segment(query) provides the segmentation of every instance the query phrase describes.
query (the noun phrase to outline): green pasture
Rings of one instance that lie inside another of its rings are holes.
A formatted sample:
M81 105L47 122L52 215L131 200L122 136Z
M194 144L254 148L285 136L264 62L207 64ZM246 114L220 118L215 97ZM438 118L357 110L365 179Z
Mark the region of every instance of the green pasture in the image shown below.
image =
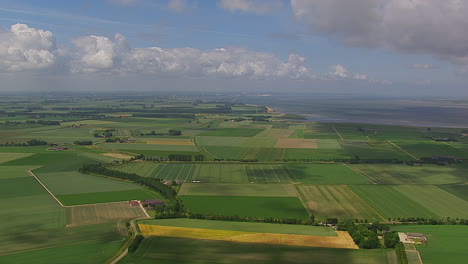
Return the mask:
M97 145L101 148L106 149L128 150L131 151L143 150L162 151L187 151L192 152L190 151L196 152L197 150L198 149L194 146L186 145L163 145L151 144L129 143L105 143Z
M85 193L106 192L141 189L143 187L129 182L102 177L85 174L74 171L68 172L44 173L36 173L36 175L50 191L56 195L78 194Z
M16 178L27 177L31 177L27 171L28 170L32 170L38 167L36 166L0 166L0 181L4 179Z
M110 163L117 159L115 158L109 157L94 153L88 152L80 152L78 155L78 156L86 158L86 159L91 160L98 162Z
M351 185L349 188L382 215L386 218L411 217L423 217L425 218L438 217L433 211L422 206L417 202L398 191L398 187L389 185Z
M395 226L392 226L392 230L403 232L410 232L423 233L428 240L427 245L415 245L421 256L423 263L430 264L442 263L451 264L466 263L466 238L468 235L468 229L466 226L440 225L399 225Z
M137 189L135 190L112 191L106 192L82 193L78 194L56 195L56 196L64 205L69 206L76 205L91 204L113 202L135 200L142 200L147 199L160 198L156 193L149 191L145 189Z
M468 184L464 183L465 184L451 185L439 185L438 187L448 192L465 200L466 201L468 201Z
M61 143L66 143L70 144L77 140L94 140L91 128L81 127L83 128L76 128L56 127L58 128L47 130L30 132L30 133L24 135L18 136L18 138L35 139L43 140L48 142Z
M259 223L251 222L243 222L221 221L205 220L182 218L176 219L160 219L144 220L137 222L141 224L167 226L204 229L225 230L247 232L266 233L289 234L301 235L320 236L337 236L336 232L331 228L327 226L292 225L286 224Z
M215 130L202 134L204 136L217 136L236 137L251 137L255 136L261 132L263 131L263 129L255 128L223 128Z
M14 166L25 166L27 165L44 166L34 171L37 172L56 172L76 170L80 168L83 164L96 162L79 156L72 152L64 151L57 152L39 153L23 158L4 163L3 165Z
M384 159L388 160L392 159L403 160L416 160L405 152L386 141L366 141L368 147L362 147L362 143L358 147L356 143L351 144L355 146L348 145L348 147L345 147L344 152L347 155L353 158L357 156L362 159Z
M353 157L353 156L346 154L343 149L322 149L292 148L284 149L284 159L293 161L296 160L302 160L306 159L317 160L328 160L345 159L349 159Z
M372 250L358 250L304 247L262 244L242 243L193 239L165 237L148 237L142 243L136 252L123 259L121 263L131 264L135 263L144 264L157 263L164 264L181 263L196 264L207 263L227 263L231 264L244 262L249 263L267 264L274 263L311 263L311 259L314 263L333 264L338 263L363 264L386 263L387 259L387 251L382 249ZM181 248L192 252L189 254L181 254Z
M198 136L197 139L197 143L202 146L221 146L244 147L256 147L260 148L262 147L271 148L275 146L277 139L268 137L233 137L211 136Z
M4 179L0 179L0 199L5 198L10 198L26 196L31 196L43 194L44 190L33 177L29 176L30 177L20 177Z
M362 176L358 173L349 167L345 165L341 164L295 164L293 165L289 165L283 166L288 174L294 182L298 182L306 184L367 184L371 182L367 178Z
M203 196L185 195L181 197L186 208L193 213L197 213L213 215L225 215L232 216L237 215L243 217L251 217L266 218L270 217L275 218L286 218L307 219L310 217L298 198L294 197L253 197L231 196Z
M143 177L149 177L153 176L160 165L158 163L148 162L131 162L133 163L129 163L121 165L109 167L107 168L111 169L116 170L128 173L134 173Z
M215 182L234 183L248 183L248 177L245 169L245 165L223 164L201 164L196 167L191 178L190 179L199 181L211 183Z
M294 189L291 185L287 184L237 184L215 183L184 183L179 191L179 195L190 195L213 196L258 196L285 197L296 197L296 193Z
M33 155L33 153L0 153L0 164L15 160L20 159Z
M350 166L375 183L382 184L450 184L464 182L466 181L468 171L455 166L440 166L429 164L425 164L422 166L412 166L397 164L399 165L391 164L354 164Z
M303 203L316 218L325 219L330 217L343 218L348 217L362 219L366 219L370 221L381 221L383 220L382 216L375 211L372 207L358 196L346 185L297 185L296 187Z
M451 156L459 158L468 158L468 152L465 151L449 144L444 143L440 142L422 142L400 141L393 142L416 157L421 157L444 156Z
M50 230L34 232L14 234L5 236L0 236L0 263L7 263L23 264L31 263L51 263L56 264L65 263L103 263L112 256L121 246L123 242L123 238L119 233L115 223L106 223L104 224L90 225L77 227L61 228Z
M3 210L0 210L0 219L5 219L0 226L0 239L2 235L28 232L47 229L52 229L65 226L66 222L65 209L60 206L46 191L42 189L42 193L34 195L25 195L23 196L13 195L13 197L5 198L0 198L0 206ZM23 187L21 185L13 187L15 190L19 190ZM38 188L43 188L38 184L37 182ZM37 189L34 193L38 193Z

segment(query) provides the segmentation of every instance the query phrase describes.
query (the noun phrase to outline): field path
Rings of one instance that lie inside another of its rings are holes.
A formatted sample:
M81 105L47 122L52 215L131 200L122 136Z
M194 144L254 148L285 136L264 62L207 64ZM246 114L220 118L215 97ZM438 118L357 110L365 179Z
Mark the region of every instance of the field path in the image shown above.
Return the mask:
M65 207L56 197L45 185L41 182L31 170L27 170L28 174L36 179L39 184L60 204L61 207Z
M339 136L341 140L345 140L344 139L342 136L334 126L333 125L333 129L338 136Z
M415 159L416 160L418 160L418 158L413 155L399 146L392 142L388 140L387 141L387 142L399 149Z

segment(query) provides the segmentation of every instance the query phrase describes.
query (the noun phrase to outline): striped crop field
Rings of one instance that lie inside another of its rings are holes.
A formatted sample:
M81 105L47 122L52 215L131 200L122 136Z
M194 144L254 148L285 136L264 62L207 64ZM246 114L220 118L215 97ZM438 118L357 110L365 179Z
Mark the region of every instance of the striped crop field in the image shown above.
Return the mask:
M264 233L247 232L226 230L219 230L192 228L165 226L139 224L140 229L145 236L154 236L175 237L199 239L209 240L226 241L250 243L271 244L281 245L334 248L358 249L347 231L337 231L338 236L319 236L297 235L286 234Z
M376 220L384 220L384 218L365 201L357 195L346 185L299 185L297 188L301 200L306 208L308 208L309 212L319 218L337 217L338 218L349 217L361 219Z

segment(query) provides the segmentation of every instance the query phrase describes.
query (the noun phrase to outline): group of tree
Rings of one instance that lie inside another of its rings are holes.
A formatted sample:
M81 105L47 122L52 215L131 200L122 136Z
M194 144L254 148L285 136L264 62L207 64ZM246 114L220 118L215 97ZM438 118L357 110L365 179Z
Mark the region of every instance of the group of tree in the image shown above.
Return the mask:
M40 140L34 139L33 139L26 142L21 143L9 142L4 143L0 144L0 146L13 146L17 147L24 146L33 146L44 145L48 145L48 142Z
M360 248L367 249L379 248L381 245L377 233L370 229L370 225L356 225L352 219L345 219L338 223L338 230L343 231L348 231L351 236L353 240Z
M116 130L114 129L108 129L104 130L95 130L93 135L95 136L93 137L105 137L110 138L108 137L113 137L113 132Z
M180 154L169 154L168 156L168 160L171 161L204 161L204 158L206 158L202 155L198 155Z
M236 215L216 215L202 214L188 212L187 217L192 219L213 220L231 221L240 222L251 222L274 223L285 224L308 225L316 225L314 220L314 216L312 216L308 219L304 219L282 218L267 218L247 217L243 217Z
M85 140L81 141L74 141L74 144L77 145L92 145L93 143L92 141L88 140Z
M389 218L388 221L390 221L402 223L407 223L423 225L468 225L468 219L452 218L449 217L445 218L437 219L433 218L415 217L402 218L398 217L399 218Z
M406 253L405 247L403 243L401 242L400 242L395 246L395 250L397 255L397 259L399 264L408 264L408 259Z
M135 252L136 251L143 240L144 238L144 236L139 234L140 235L137 235L133 238L128 247L128 251L131 253Z
M148 133L141 135L145 135L162 136L178 136L182 135L182 131L180 130L170 130L167 132L161 132L152 131Z
M176 193L174 189L164 184L161 179L145 177L140 176L134 173L128 173L120 171L108 169L101 164L85 164L78 170L82 173L102 175L130 181L144 186L160 194L165 200L165 204L163 207L159 208L158 213L167 217L180 217L185 215L185 211L181 202L178 198Z
M258 162L258 160L256 159L229 159L215 158L217 159L213 159L213 161L220 162Z

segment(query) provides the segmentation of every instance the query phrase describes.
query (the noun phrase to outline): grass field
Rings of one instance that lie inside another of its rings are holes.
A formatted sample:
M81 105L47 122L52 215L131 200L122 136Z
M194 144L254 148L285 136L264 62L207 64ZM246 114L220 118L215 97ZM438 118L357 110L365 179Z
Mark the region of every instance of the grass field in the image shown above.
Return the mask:
M15 178L25 177L29 177L27 170L32 170L38 167L39 166L0 166L0 180L4 179Z
M376 212L373 208L358 196L346 185L298 185L297 188L300 197L304 204L313 215L319 218L324 219L330 217L339 217L337 218L349 217L361 219L366 219L371 221L380 220L378 221L384 220L380 214Z
M393 217L391 218L406 217L423 217L427 218L432 217L439 217L432 210L424 207L399 191L399 186L383 185L369 185L365 186L363 185L359 186L355 185L356 186L349 186L353 191L368 203L386 218Z
M148 236L158 236L175 237L223 241L252 243L271 244L297 246L335 248L358 249L357 245L353 241L348 232L342 231L337 231L338 236L319 236L288 234L264 233L224 230L206 229L166 226L139 224L139 227L143 235Z
M159 165L158 163L146 162L133 162L126 164L117 166L109 167L109 169L117 170L120 171L128 173L134 173L143 177L149 177L154 176L154 174Z
M358 173L346 165L338 164L297 164L291 165L284 166L285 170L294 182L300 182L306 184L366 184L371 182L367 178L362 176Z
M438 142L422 142L400 141L393 142L416 157L446 156L451 156L459 158L468 158L468 152L464 151L449 144Z
M263 129L253 128L223 128L215 130L202 134L204 136L217 136L236 137L251 137L255 136L261 132L263 131Z
M300 235L323 236L337 236L337 233L332 228L325 226L292 225L280 224L245 222L217 221L181 218L176 219L160 219L142 220L137 223L141 224L150 225L167 226L193 228L204 229L224 230L248 232L265 233L290 234Z
M288 184L238 184L216 183L184 183L179 191L179 195L197 195L230 196L260 196L283 197L296 197L296 193L293 186Z
M277 141L277 138L261 137L233 137L211 136L200 136L196 138L198 144L202 146L219 146L242 147L262 147L269 148L274 147Z
M17 234L5 236L0 236L0 263L62 263L66 258L66 263L102 263L107 259L111 257L123 243L121 232L117 227L117 223L104 223L106 224L88 225L79 227L65 228L43 231Z
M69 207L66 208L67 216L67 226L74 226L94 224L104 222L109 222L124 219L128 219L145 217L146 215L139 206L132 206L126 201L122 202L88 205Z
M462 183L466 181L467 170L452 166L440 166L428 164L419 167L415 166L386 164L379 165L357 164L355 165L350 165L375 183L382 184L439 184Z
M101 148L106 149L128 150L133 151L141 150L164 151L183 151L196 152L197 150L196 146L190 145L160 145L152 144L130 143L104 143L106 144L101 144L97 145Z
M468 184L464 183L465 184L453 185L443 185L437 186L440 188L467 201L468 201Z
M79 194L57 195L56 197L66 206L80 205L89 204L104 203L124 201L135 200L142 200L147 199L160 198L158 195L145 189L138 189L134 190L114 191L105 192L83 193Z
M310 217L298 198L294 197L253 197L231 196L194 196L181 196L185 206L190 212L197 213L215 215L227 215L232 216L236 215L244 217L251 217L266 218L270 217L275 218L286 218L307 219Z
M27 157L33 155L33 153L0 153L0 164L3 163L10 161Z
M386 250L362 250L321 248L286 246L282 245L260 244L204 240L183 238L159 237L149 237L144 240L137 251L133 254L125 258L122 262L127 264L134 263L144 264L157 263L165 264L180 263L223 263L227 264L242 263L256 263L260 264L281 263L311 263L312 259L314 263L332 264L337 263L365 264L386 263ZM180 248L189 250L192 254L180 254Z
M128 182L102 177L94 176L73 171L69 172L43 173L36 173L36 175L47 187L50 191L56 195L62 195L86 193L105 192L129 190L137 190L142 188L141 186Z
M167 180L190 181L193 177L194 173L197 169L199 165L193 164L162 164L152 173L151 177Z
M454 226L448 225L434 226L412 225L407 225L403 226L395 226L391 229L402 232L411 232L424 233L428 240L427 245L416 245L417 250L419 251L422 259L425 264L432 264L441 263L452 264L464 263L466 260L466 238L468 235L468 228L465 226Z

